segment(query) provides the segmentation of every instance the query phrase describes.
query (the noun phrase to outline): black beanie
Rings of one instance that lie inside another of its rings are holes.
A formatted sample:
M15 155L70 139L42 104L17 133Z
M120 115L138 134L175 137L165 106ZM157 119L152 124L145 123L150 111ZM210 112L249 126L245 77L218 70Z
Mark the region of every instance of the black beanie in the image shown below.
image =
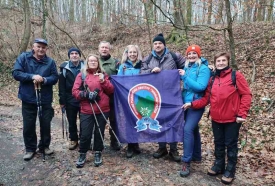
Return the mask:
M165 40L162 33L158 34L153 40L153 44L155 41L160 41L161 42L165 45L166 45Z
M71 48L68 50L68 56L70 59L70 53L74 51L76 51L79 55L81 58L81 53L79 49L77 48L73 48L75 47Z

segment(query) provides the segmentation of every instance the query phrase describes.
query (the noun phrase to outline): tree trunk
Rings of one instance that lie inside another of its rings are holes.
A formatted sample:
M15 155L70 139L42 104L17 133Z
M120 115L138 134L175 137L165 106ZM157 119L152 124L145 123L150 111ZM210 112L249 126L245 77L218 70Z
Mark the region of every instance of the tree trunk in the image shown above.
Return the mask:
M220 24L222 22L223 14L223 8L224 4L222 0L221 2L220 0L218 10L218 15L216 19L215 18L215 23L218 24Z
M103 0L98 0L97 7L97 23L102 24L103 22Z
M211 24L212 10L212 0L209 0L208 5L208 15L207 24Z
M41 1L42 5L42 38L47 39L46 32L46 19L48 12L47 14L46 4L47 0L43 0Z
M192 0L187 0L187 17L186 15L187 20L187 24L190 25L192 24Z
M29 41L31 34L31 22L30 20L31 14L28 0L23 0L24 17L24 32L22 40L20 46L20 53L24 52L27 49Z
M233 25L232 27L233 22L232 15L231 16L230 0L225 0L226 13L227 17L227 25L228 23L227 29L229 37L229 43L231 58L231 67L234 69L238 69L238 65L237 64L235 54L235 47L233 31Z
M71 23L74 22L75 18L74 17L74 3L75 1L74 0L70 0L70 2L69 7L70 5L69 12L69 20Z
M81 11L82 13L81 18L82 16L81 20L84 22L86 22L87 21L86 16L87 16L86 13L86 3L87 1L86 0L82 0L81 4L82 2L82 10Z
M180 5L181 1L180 3L181 0L175 0L173 1L174 9L173 15L174 19L175 26L176 24L177 26L182 28L183 26L184 21L181 19L184 19L183 15L182 17L181 14L181 10L180 12L181 8L181 3Z
M267 21L273 21L273 12L274 4L274 0L270 0L270 3L268 8Z
M253 22L256 22L257 21L257 17L259 12L258 5L258 0L256 0L255 3L254 8L255 6L254 11L253 18Z

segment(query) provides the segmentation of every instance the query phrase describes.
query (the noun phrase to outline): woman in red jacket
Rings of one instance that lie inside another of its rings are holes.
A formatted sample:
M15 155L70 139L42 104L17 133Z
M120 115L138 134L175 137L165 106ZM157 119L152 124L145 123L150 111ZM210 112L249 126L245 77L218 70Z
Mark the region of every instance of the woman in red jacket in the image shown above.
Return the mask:
M221 181L227 185L233 181L235 174L237 159L238 148L237 145L240 126L241 128L241 123L245 121L251 102L252 95L247 82L244 77L240 72L236 71L236 87L232 80L232 70L229 66L230 56L228 53L219 53L214 57L214 61L216 69L215 75L210 80L204 97L198 100L183 105L184 110L190 107L197 109L205 107L210 101L211 108L210 109L210 113L212 120L212 127L214 136L215 152L215 162L211 169L208 170L208 175L215 176L219 174L224 174ZM225 169L225 148L227 148L227 165Z
M102 163L102 158L101 153L104 148L103 142L104 138L104 133L106 122L107 122L105 118L108 118L109 112L110 111L109 104L109 95L113 94L114 89L108 78L108 74L104 73L99 63L99 59L98 56L92 54L88 56L83 69L81 71L76 77L72 91L73 96L80 101L80 137L79 156L78 160L76 164L77 168L83 167L86 160L86 154L90 146L91 142L92 135L94 135L94 145L93 149L95 152L95 157L94 162L95 166L100 166ZM103 113L102 115L101 110Z

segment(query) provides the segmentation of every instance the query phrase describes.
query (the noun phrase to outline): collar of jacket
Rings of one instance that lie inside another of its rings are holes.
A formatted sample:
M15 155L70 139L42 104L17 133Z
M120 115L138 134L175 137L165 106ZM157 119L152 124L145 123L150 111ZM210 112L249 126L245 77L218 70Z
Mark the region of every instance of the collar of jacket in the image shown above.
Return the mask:
M140 69L141 67L141 61L136 62L134 66L133 63L133 62L128 59L128 60L125 61L125 63L129 65L129 67L137 69Z
M168 48L166 46L163 53L161 56L158 56L155 51L154 49L152 52L151 52L153 56L154 57L159 60L161 60L164 56L170 52Z
M48 61L48 56L45 54L43 58L39 60L37 60L34 56L34 52L32 49L31 51L27 53L27 58L31 58L35 59L36 63L37 62L47 63Z
M115 63L115 59L111 57L107 60L103 60L101 57L99 60L101 64L110 64Z
M232 70L229 66L228 69L226 66L226 68L221 70L219 75L217 72L216 70L215 76L224 77L228 74L232 72Z

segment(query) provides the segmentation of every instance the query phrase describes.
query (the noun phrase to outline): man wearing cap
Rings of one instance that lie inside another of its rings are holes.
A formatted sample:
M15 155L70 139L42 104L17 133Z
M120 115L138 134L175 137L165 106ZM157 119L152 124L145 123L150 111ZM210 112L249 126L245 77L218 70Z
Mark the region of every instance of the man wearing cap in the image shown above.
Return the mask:
M41 83L41 94L42 116L40 121L41 123L44 140L44 148L40 139L38 146L39 150L45 149L45 155L49 155L54 152L49 148L51 140L51 121L54 115L54 111L51 104L53 100L53 85L57 83L58 79L58 75L56 65L54 60L46 55L48 44L46 40L38 38L34 40L32 51L22 53L17 58L13 69L12 74L15 79L20 82L18 96L18 98L22 100L23 131L23 134L26 152L23 159L27 161L33 158L37 148L36 122L37 114L37 107L36 92L34 87L34 83Z
M115 59L110 55L111 45L109 42L105 41L101 41L98 47L99 55L100 53L100 58L99 60L101 65L104 70L109 76L114 75L116 75L118 71L119 61ZM114 107L114 96L112 95L108 98L110 98L110 117L109 115L110 124L113 130L117 129L116 128L115 114ZM114 150L120 150L120 146L111 129L109 130L110 138L110 147Z
M73 47L68 50L68 55L69 61L67 61L63 62L60 66L59 83L59 103L62 110L62 111L66 110L66 113L69 125L69 135L70 141L69 146L69 150L74 150L78 146L78 142L77 123L77 115L79 115L80 108L79 101L76 100L72 94L72 90L76 76L77 76L84 64L84 63L81 59L80 61L81 55L81 53L79 49Z
M148 73L157 73L163 70L182 69L184 66L185 62L185 58L181 55L177 53L174 53L168 50L166 46L165 40L162 33L159 33L153 40L153 50L150 55L144 58L142 62L141 73L140 71L141 74ZM166 146L166 142L159 142L159 148L153 155L154 158L159 158L168 154L168 152ZM177 148L177 142L172 142L174 143L170 143L170 150L169 154L173 159L173 160L177 162L181 161Z

